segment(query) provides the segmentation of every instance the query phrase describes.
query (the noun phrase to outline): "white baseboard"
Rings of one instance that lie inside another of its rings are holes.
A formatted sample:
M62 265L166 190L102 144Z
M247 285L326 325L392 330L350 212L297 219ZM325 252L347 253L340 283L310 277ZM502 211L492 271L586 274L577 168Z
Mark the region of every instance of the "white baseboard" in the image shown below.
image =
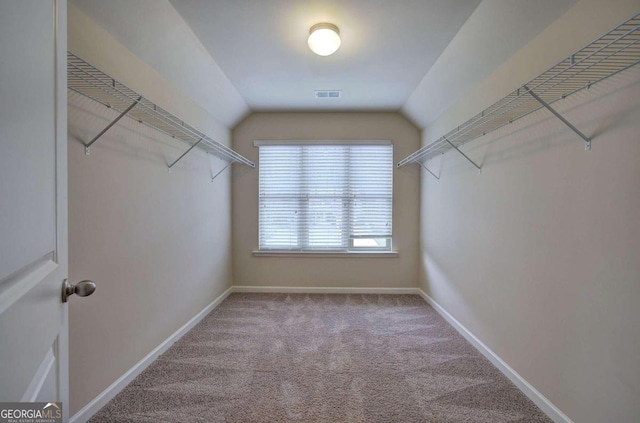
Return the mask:
M170 336L101 393L70 418L70 423L84 423L88 420L112 399L157 358L206 316L224 300L233 291L233 287L230 287L190 320Z
M236 286L232 286L232 292L255 293L303 293L326 294L414 294L419 294L418 288L382 288L372 287L368 288L352 287L293 287L271 286Z
M428 303L468 341L508 378L512 382L550 418L556 423L573 423L571 419L545 397L504 361L470 331L459 322L440 305L428 295L421 288L416 288L418 294Z

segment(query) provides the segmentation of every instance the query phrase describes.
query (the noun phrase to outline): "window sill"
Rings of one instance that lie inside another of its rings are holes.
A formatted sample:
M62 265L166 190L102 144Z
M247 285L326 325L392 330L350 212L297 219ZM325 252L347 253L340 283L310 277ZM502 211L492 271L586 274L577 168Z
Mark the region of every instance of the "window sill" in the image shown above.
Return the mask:
M304 251L261 251L257 250L252 252L253 257L295 257L302 258L300 257L311 258L395 258L399 257L399 253L396 251L369 251L335 252Z

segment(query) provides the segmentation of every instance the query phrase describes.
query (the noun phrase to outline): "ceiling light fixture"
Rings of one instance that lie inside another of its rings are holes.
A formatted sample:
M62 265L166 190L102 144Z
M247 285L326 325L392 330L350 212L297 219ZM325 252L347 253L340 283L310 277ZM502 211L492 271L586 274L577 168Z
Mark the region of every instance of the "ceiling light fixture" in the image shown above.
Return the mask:
M327 56L332 54L337 51L341 44L341 40L339 34L339 30L337 26L329 23L319 23L310 27L310 34L308 38L308 47L316 54L322 56Z

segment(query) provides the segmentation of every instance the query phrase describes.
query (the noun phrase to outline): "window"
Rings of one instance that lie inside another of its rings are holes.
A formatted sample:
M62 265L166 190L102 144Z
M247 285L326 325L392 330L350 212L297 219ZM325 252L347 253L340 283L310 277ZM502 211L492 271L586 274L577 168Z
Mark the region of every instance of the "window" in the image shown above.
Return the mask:
M393 150L390 142L374 142L346 144L313 142L287 143L255 142L259 147L259 250L314 251L390 251L392 231L392 196Z

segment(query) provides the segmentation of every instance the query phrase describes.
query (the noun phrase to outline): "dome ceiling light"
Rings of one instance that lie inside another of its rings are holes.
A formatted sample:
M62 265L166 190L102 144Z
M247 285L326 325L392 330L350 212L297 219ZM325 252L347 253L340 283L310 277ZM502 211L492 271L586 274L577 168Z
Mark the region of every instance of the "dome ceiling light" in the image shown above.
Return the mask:
M341 40L339 34L339 30L337 26L329 23L319 23L310 27L310 34L308 38L308 47L316 54L322 56L327 56L332 54L337 51L341 44Z

